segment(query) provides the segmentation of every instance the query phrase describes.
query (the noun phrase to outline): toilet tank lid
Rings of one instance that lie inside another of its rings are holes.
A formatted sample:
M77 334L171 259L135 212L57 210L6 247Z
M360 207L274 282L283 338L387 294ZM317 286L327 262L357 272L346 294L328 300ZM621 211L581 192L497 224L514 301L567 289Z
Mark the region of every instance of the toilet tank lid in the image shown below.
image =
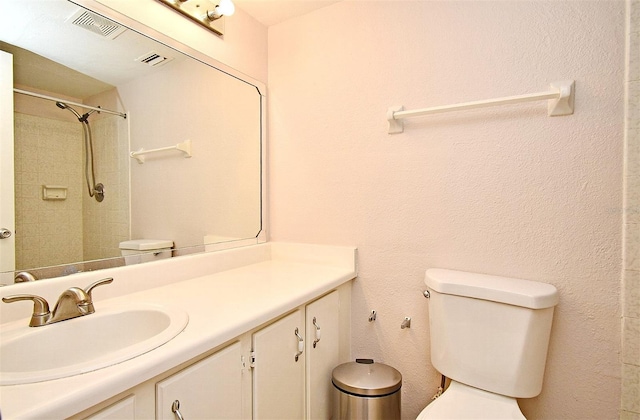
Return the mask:
M158 249L171 248L174 246L173 241L168 240L146 239L138 239L136 240L131 240L120 242L119 247L120 249L139 250L141 251Z
M433 268L426 270L425 283L431 289L439 293L462 296L492 301L534 309L541 309L556 306L559 299L557 290L553 285L534 281L459 271Z

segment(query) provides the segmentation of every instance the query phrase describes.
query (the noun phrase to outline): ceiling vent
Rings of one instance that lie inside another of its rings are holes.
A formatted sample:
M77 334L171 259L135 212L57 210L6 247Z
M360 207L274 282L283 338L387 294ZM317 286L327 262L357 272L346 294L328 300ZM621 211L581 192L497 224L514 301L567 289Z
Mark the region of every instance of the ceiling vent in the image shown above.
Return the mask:
M125 31L125 27L115 22L96 14L83 9L80 9L65 21L90 31L105 38L113 40L114 39Z
M153 67L166 63L172 60L173 58L165 56L154 51L145 54L139 57L134 61L137 61L146 64Z

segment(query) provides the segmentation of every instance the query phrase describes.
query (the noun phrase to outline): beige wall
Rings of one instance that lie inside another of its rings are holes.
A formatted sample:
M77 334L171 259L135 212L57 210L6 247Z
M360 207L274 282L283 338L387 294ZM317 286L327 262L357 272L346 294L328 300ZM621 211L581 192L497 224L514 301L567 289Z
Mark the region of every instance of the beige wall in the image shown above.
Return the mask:
M428 302L422 297L424 270L429 267L441 267L531 279L556 284L561 296L554 323L543 392L539 397L520 402L526 417L540 419L617 419L620 405L620 286L621 282L624 37L624 2L383 2L345 1L269 28L269 149L270 227L272 240L357 245L359 250L359 276L353 292L353 357L370 357L397 367L404 375L403 398L404 418L414 418L435 392L440 378L429 363ZM546 90L551 80L576 79L576 113L568 117L547 118L545 102L407 120L404 134L388 136L385 115L388 106L401 104L410 109ZM405 315L413 318L411 330L399 329ZM378 310L378 320L371 324L366 319L370 310Z
M628 65L626 74L627 104L626 123L625 208L625 255L623 291L623 316L622 329L623 333L622 366L622 419L640 419L640 111L639 107L640 101L640 0L627 1L628 11L627 49L628 53L627 61Z

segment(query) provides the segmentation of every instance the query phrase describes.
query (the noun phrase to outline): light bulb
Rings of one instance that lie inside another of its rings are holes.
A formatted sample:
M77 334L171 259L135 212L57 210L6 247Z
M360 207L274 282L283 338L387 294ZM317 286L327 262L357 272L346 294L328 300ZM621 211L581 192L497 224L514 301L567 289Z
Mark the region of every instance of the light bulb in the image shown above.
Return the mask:
M217 13L218 14L226 16L230 16L233 15L235 11L235 7L232 1L233 0L221 0L219 5L217 7L216 5Z

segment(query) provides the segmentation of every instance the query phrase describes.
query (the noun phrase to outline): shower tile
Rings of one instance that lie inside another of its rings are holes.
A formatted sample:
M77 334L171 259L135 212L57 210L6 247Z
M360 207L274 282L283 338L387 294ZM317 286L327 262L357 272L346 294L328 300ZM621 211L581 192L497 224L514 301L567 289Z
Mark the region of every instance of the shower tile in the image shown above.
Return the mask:
M630 10L631 32L636 32L640 31L640 0L630 0L629 2Z
M628 100L627 127L630 130L640 130L640 80L636 80L628 82L628 92L629 96Z
M624 363L633 365L640 368L640 318L625 317L623 320L623 336L624 338L622 358Z
M636 413L640 413L640 367L627 364L623 364L622 393L622 409Z
M41 186L32 184L31 185L27 184L16 184L15 187L16 188L15 195L16 199L39 199L41 194Z
M630 48L628 81L635 81L640 80L640 32L632 32L629 37L630 44Z
M622 411L620 414L620 420L640 420L640 413L635 413L628 411Z
M636 224L626 224L625 235L625 253L624 257L625 263L625 269L630 270L640 270L640 225Z
M19 179L17 182L18 183L25 185L38 185L38 178L36 173L32 172L21 172Z
M627 317L640 318L640 271L630 270L626 270L625 274L623 296L623 316Z
M640 175L627 177L626 182L627 187L626 188L626 218L625 220L627 224L633 224L637 225L640 224Z
M627 170L626 175L631 176L640 176L640 129L627 129L627 148L626 152Z
M38 225L34 223L25 223L21 225L20 230L20 236L23 238L31 238L35 237L40 234L39 233Z

